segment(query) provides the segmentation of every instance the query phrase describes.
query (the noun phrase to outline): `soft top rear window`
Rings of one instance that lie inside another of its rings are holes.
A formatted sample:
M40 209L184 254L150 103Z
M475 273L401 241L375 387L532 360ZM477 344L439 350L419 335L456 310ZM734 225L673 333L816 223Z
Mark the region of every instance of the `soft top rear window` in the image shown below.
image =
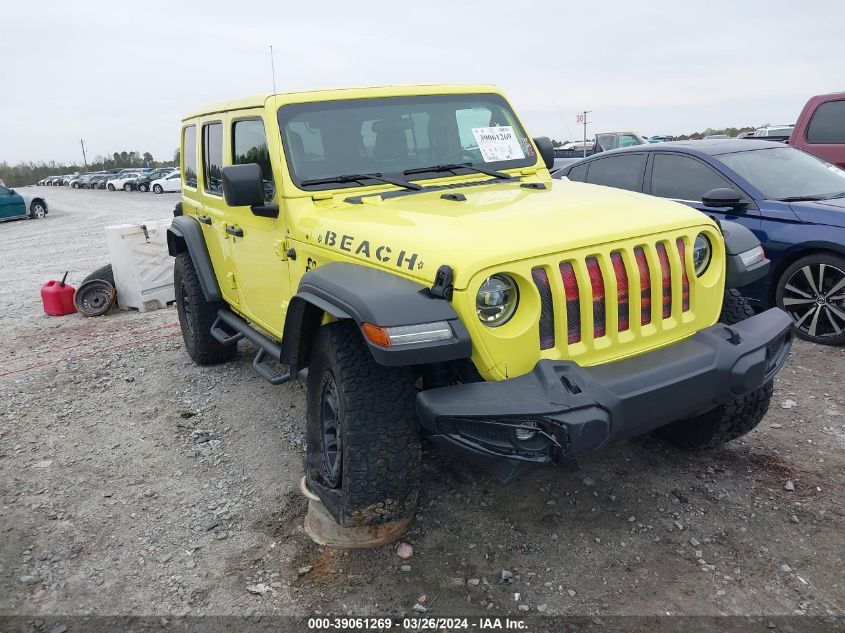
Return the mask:
M498 170L534 165L537 161L531 141L508 104L501 96L493 94L459 94L355 99L285 105L278 112L283 145L291 176L297 186L309 190L359 186L360 182L345 183L301 184L306 181L352 174L375 174L403 178L405 170L455 163L467 163ZM408 178L414 180L441 177L445 174L425 172Z

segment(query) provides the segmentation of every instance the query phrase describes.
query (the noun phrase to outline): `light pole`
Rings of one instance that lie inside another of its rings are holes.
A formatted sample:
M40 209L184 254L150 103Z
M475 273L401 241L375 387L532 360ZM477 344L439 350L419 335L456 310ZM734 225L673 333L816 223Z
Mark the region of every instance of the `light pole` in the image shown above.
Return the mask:
M583 114L579 116L582 118L583 128L583 157L586 157L587 153L586 143L587 137L587 126L588 122L587 115L592 111L583 111Z

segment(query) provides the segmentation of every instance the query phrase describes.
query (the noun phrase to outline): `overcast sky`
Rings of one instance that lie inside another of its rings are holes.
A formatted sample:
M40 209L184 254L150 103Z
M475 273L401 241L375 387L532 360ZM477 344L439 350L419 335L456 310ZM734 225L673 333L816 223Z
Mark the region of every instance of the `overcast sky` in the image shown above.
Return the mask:
M845 90L845 0L689 0L653 1L605 0L514 2L448 0L367 2L363 0L147 2L7 0L0 10L0 160L80 161L79 138L85 139L89 157L121 150L149 151L158 159L169 159L177 145L180 116L207 103L271 90L272 80L267 46L274 45L278 91L407 83L496 83L506 91L532 135L574 140L583 134L575 119L578 110L592 110L590 131L634 130L646 135L688 133L708 127L793 123L809 95Z

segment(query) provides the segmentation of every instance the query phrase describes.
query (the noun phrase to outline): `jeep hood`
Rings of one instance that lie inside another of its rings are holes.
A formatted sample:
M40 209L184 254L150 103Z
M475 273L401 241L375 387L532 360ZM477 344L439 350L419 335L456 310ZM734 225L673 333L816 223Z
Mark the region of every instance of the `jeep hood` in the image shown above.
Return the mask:
M455 289L464 289L471 277L479 271L505 265L510 262L636 237L696 226L714 225L704 214L681 204L618 189L554 179L545 189L526 188L517 183L495 183L386 196L365 194L359 198L337 196L332 200L314 202L313 226L309 236L311 242L358 260L416 278L426 285L431 284L438 268L445 263L453 268Z

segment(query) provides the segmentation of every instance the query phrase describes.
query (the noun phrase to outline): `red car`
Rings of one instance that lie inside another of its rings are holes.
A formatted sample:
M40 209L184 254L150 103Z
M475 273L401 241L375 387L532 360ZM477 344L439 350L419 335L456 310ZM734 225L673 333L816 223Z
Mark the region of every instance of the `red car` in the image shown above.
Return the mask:
M788 144L824 159L845 169L845 92L814 96L805 105L796 123Z

